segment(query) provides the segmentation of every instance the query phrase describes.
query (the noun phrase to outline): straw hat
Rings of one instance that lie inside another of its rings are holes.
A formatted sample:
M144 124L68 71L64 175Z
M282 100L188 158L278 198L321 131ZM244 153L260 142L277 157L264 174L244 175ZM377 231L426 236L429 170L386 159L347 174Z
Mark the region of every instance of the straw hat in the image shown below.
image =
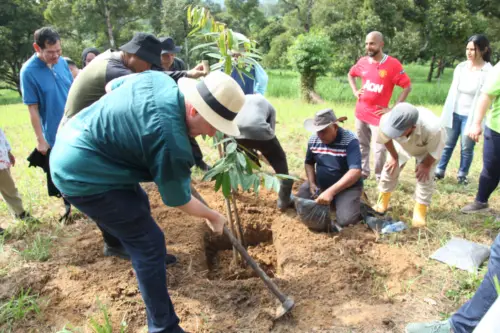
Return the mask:
M237 114L245 103L245 97L243 91L235 80L228 75L220 71L215 71L206 76L203 81L186 78L179 79L178 84L180 90L184 95L186 100L190 102L202 117L218 130L229 136L238 136L240 132L235 122L233 121Z

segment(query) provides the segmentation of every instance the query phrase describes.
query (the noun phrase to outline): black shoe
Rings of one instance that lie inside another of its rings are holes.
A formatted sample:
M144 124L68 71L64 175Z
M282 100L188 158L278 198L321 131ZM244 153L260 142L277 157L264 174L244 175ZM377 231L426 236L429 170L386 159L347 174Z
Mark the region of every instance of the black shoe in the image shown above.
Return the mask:
M167 253L165 260L165 263L167 267L173 266L173 265L177 264L178 261L176 256L172 255Z
M26 222L33 223L35 223L40 222L37 219L32 216L31 215L31 214L25 211L22 212L22 213L15 216L18 219L22 220Z
M107 256L113 256L126 260L130 260L130 257L128 253L123 246L112 247L105 243L104 248L104 255ZM167 267L174 265L178 262L176 256L167 253L165 260L165 263Z
M130 260L130 256L129 255L123 246L111 246L106 243L104 243L104 251L103 249L104 256L113 256L126 260Z
M434 175L434 179L437 180L442 180L444 178L444 174L438 173L436 172Z
M0 227L0 236L4 234L5 229L4 229Z
M464 185L468 185L469 184L469 180L468 180L467 176L458 176L457 178L458 184Z
M202 160L198 162L197 161L196 165L199 169L205 172L209 171L211 168L212 167L207 164Z

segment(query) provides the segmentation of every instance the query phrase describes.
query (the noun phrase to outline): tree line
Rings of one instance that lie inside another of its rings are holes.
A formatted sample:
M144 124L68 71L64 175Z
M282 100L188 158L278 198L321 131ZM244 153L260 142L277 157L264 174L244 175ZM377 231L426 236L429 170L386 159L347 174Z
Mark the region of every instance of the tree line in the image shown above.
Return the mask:
M325 47L316 47L321 57L330 56L329 62L321 59L319 66L329 65L326 71L338 75L344 75L356 60L364 54L364 38L369 31L378 30L384 34L386 42L385 51L405 62L417 62L429 64L428 81L438 78L446 67L464 58L465 43L470 34L485 33L492 43L494 63L500 60L500 41L495 39L500 33L500 7L492 0L255 0L227 0L223 1L207 0L5 0L0 3L0 41L2 48L0 55L0 88L19 90L19 71L24 61L32 55L33 31L44 25L53 25L63 37L63 53L79 64L81 51L86 47L93 46L101 49L116 48L130 39L135 31L151 32L158 36L170 36L187 51L198 41L187 38L190 28L187 21L186 8L190 5L200 5L206 7L216 19L256 41L265 68L296 68L297 53L292 46L298 41L317 40ZM196 55L186 52L179 56L192 63L197 60Z

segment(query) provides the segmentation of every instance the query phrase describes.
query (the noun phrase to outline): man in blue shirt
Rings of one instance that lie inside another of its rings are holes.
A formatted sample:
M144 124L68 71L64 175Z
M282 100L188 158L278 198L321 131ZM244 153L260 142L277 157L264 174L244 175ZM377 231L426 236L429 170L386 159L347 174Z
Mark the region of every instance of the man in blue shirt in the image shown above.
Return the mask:
M43 27L34 32L34 41L33 46L36 52L22 67L20 74L20 80L23 102L28 106L31 121L37 140L37 150L44 155L47 154L48 150L54 145L58 126L64 112L64 108L70 87L72 83L73 79L71 72L66 62L61 56L61 43L59 34L53 29L49 27Z
M315 199L318 204L329 205L336 209L337 224L344 226L360 222L360 200L363 188L361 177L361 154L358 138L350 131L339 127L337 123L346 119L345 117L338 119L330 108L316 113L314 119L307 119L304 123L305 129L316 134L309 139L305 162L305 169L308 181L303 183L299 189L297 196L306 199Z
M251 67L250 72L251 77L246 74L240 69L240 72L234 67L231 73L231 77L240 85L246 95L255 94L265 95L267 89L268 81L268 76L264 69L263 69L261 65L255 62ZM241 56L241 52L246 52L242 48L241 51L237 51L233 52L233 57L237 59Z
M217 130L232 136L239 135L238 127L233 121L244 102L244 95L241 89L231 77L219 71L209 74L202 82L182 77L176 85L173 79L161 72L155 71L147 71L122 80L119 85L113 85L113 90L69 120L59 131L57 140L50 157L51 171L54 182L66 199L98 224L100 228L118 239L130 255L147 312L149 332L182 332L167 290L165 261L166 253L164 234L151 216L148 195L140 188L139 182L155 182L164 203L169 206L176 207L188 214L206 219L209 227L216 233L221 233L225 222L224 215L210 209L191 195L191 168L194 163L189 138L199 135L213 136Z

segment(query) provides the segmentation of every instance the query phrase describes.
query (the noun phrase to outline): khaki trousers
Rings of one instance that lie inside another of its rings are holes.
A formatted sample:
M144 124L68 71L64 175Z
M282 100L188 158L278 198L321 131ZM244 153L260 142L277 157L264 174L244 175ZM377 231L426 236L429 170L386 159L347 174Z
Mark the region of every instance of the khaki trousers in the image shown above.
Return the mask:
M373 138L374 153L375 165L375 175L377 180L379 180L386 160L386 148L384 144L380 144L376 142L376 140L378 133L378 126L374 126L367 123L356 118L355 121L355 125L356 133L358 137L360 145L361 154L362 162L362 175L367 178L370 176L370 150L372 139Z
M415 192L415 198L416 202L429 206L431 202L431 198L433 193L435 189L435 185L434 174L436 166L439 161L436 161L430 169L429 175L429 179L425 182L417 181ZM396 167L393 173L391 175L384 167L382 173L378 187L380 192L394 192L398 183L399 177L401 172L404 168L406 164Z
M9 209L11 213L17 216L24 212L24 210L21 198L13 180L10 172L10 168L5 169L0 169L0 192L3 198L6 202Z

